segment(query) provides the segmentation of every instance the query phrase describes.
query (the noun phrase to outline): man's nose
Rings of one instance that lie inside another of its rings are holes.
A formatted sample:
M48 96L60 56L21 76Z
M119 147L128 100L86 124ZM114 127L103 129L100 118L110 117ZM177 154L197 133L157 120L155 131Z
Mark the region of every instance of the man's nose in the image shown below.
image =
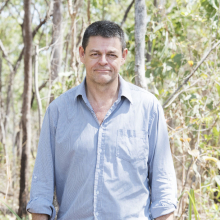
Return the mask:
M105 54L101 55L101 56L99 60L100 65L106 65L108 63L107 60L106 55Z

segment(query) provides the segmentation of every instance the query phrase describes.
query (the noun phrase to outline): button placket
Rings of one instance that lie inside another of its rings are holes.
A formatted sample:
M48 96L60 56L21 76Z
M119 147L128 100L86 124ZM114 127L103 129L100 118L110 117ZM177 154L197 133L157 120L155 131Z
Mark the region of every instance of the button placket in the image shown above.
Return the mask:
M100 211L101 205L101 199L100 197L103 180L103 174L104 156L104 149L101 148L104 146L104 130L103 126L100 126L98 133L98 138L97 153L97 157L95 174L94 191L94 213L97 213ZM98 216L96 214L94 215Z
M95 172L94 191L94 215L95 219L98 219L99 212L101 211L101 196L103 180L103 170L104 162L105 142L105 126L108 125L104 122L108 122L106 120L116 109L120 107L119 102L120 104L121 99L118 99L109 110L106 115L102 123L99 128L98 133L97 155L96 168ZM96 116L93 110L91 110L91 112L97 121L98 121Z

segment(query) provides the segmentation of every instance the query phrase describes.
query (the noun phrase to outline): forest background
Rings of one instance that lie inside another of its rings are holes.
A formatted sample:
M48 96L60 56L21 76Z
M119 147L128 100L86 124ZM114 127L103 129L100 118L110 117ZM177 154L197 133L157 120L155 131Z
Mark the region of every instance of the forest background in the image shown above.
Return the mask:
M32 218L24 210L29 197L30 185L37 147L43 116L50 102L64 92L80 83L85 76L85 68L79 61L78 50L85 28L91 23L98 20L111 20L120 25L125 31L127 46L129 52L127 61L120 72L124 79L140 86L152 92L159 100L163 106L168 128L172 154L177 178L179 203L175 215L175 219L220 219L220 99L220 32L219 28L220 10L220 0L156 0L152 1L132 0L40 0L33 1L26 0L1 0L0 5L0 219Z

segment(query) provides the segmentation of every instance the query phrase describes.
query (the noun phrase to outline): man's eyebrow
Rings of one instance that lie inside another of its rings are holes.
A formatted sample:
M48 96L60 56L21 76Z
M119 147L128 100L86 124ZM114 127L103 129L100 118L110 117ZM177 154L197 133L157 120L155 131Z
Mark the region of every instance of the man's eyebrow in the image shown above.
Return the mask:
M100 50L92 49L89 51L89 53L94 52L100 52ZM108 51L106 52L108 53L117 53L117 50L110 50Z
M116 50L112 50L108 51L108 53L116 53L118 51Z
M101 51L94 49L92 49L88 52L99 52Z

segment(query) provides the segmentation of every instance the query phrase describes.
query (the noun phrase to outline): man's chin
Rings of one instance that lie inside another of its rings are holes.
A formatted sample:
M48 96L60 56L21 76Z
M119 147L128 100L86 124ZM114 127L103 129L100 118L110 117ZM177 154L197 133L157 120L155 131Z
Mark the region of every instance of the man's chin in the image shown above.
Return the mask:
M112 83L115 79L112 78L112 77L105 75L101 75L103 76L99 76L99 77L95 79L95 82L100 85L106 85Z

